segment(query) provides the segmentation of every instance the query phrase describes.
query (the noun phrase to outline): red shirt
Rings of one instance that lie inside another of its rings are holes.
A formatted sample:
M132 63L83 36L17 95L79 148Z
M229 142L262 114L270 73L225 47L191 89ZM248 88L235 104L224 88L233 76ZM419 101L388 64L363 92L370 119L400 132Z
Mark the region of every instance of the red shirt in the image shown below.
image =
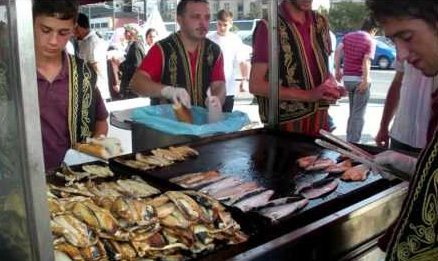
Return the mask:
M305 16L305 22L302 24L295 20L288 14L286 10L286 6L283 1L279 8L279 12L283 15L289 24L294 24L296 27L301 37L304 47L308 62L308 66L310 70L313 79L315 83L321 82L316 57L313 50L311 42L311 30L313 19L311 12L307 12ZM259 27L255 33L254 38L253 54L252 63L269 63L268 48L268 29L265 23L262 23Z
M60 166L67 150L71 147L68 126L68 108L69 100L68 90L69 82L68 61L64 55L63 60L62 69L51 83L41 74L37 71L38 92L40 116L43 146L45 169L49 170ZM103 120L108 117L108 113L99 92L97 90L98 97L96 97L96 120Z
M161 48L156 44L151 48L142 62L139 69L149 74L149 75L154 82L161 82L162 71L163 67L162 60L163 62L163 53ZM211 73L211 82L220 81L225 81L223 56L221 54L216 61L214 65L213 69ZM190 60L191 68L196 68L197 57L198 53L197 50L193 53L188 52L188 56ZM191 74L192 82L194 82L196 70L191 70Z
M375 43L370 34L364 31L358 31L356 32L352 32L345 35L342 41L343 42L344 62L344 75L351 76L362 76L363 71L362 67L364 55L368 55L372 58L374 57L375 49L376 48Z

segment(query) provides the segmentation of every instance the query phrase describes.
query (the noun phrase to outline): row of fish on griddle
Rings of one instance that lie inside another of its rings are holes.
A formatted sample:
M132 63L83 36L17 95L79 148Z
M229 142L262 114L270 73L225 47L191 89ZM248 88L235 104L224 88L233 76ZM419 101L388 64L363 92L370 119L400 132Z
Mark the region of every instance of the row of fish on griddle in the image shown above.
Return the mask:
M132 160L131 158L119 157L114 158L115 161L122 164L135 169L144 170L144 171L172 165L176 162L185 160L191 157L195 157L199 155L198 151L188 146L179 146L177 147L171 146L165 149L159 148L153 150L149 153L135 153L135 156Z
M220 202L204 194L194 191L170 191L162 192L149 184L139 177L133 177L128 179L120 179L113 181L97 183L90 181L83 183L76 182L68 186L62 187L49 184L48 189L48 200L51 219L51 225L54 242L55 256L64 260L183 260L203 252L211 251L221 244L237 244L247 240L247 236L241 231L240 226Z
M204 172L191 173L172 178L169 181L187 189L195 189L200 192L205 193L227 205L236 207L240 209L244 212L251 211L256 211L260 214L269 218L274 222L289 215L305 207L309 202L308 198L299 196L295 197L287 197L271 200L275 192L274 190L264 188L256 183L243 181L237 178L223 175L216 171L208 171Z
M370 168L364 164L360 164L354 165L353 160L344 157L340 157L340 161L337 163L337 159L327 158L322 157L318 154L319 155L312 155L303 157L298 159L297 162L299 166L306 171L309 172L319 171L326 172L335 176L340 175L340 179L344 181L362 181L366 180L369 172L370 172Z

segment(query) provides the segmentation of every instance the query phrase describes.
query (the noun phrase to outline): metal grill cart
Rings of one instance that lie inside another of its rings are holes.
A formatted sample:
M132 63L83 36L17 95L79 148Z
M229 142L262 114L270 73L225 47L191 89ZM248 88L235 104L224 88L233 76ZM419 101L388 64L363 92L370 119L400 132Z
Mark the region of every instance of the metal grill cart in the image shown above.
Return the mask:
M30 260L49 261L54 259L52 237L46 191L46 177L44 172L35 63L32 20L32 0L5 1L1 0L0 5L0 121L2 125L0 129L0 256L2 260ZM380 175L372 175L363 183L341 182L334 193L312 201L299 212L275 223L270 223L252 213L247 215L231 211L251 236L246 243L230 246L225 246L199 258L203 260L344 260L372 257L378 239L397 216L407 189L407 182L381 180ZM118 176L140 174L145 180L158 181L169 184L168 179L185 173L215 169L225 173L233 174L244 180L254 181L275 191L281 197L293 190L292 178L300 172L295 162L298 157L318 153L323 149L314 143L314 138L298 134L278 132L271 128L183 141L201 153L198 157L164 168L148 171L137 171L118 163L113 157L108 163ZM272 12L271 17L276 17L276 6L279 1L268 1ZM270 125L275 127L277 118L274 108L270 116ZM275 49L271 47L271 66L275 65ZM271 98L278 96L278 89L272 88ZM276 34L272 33L272 42L275 47ZM134 154L120 156L120 158L132 158ZM271 78L271 85L279 81ZM376 152L370 147L365 147L370 152ZM276 68L270 68L275 76ZM271 108L277 107L274 101Z

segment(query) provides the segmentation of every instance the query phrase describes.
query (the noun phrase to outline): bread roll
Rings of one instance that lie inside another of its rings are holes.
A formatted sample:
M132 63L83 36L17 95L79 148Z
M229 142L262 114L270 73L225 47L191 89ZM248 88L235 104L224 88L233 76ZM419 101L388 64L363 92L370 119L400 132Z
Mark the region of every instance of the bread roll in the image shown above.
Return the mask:
M193 122L192 113L191 115L191 110L179 103L175 103L174 105L173 103L173 107L175 114L176 117L179 121L188 123L192 124Z
M84 143L78 143L73 147L77 150L84 153L97 157L101 158L106 159L110 158L110 154L106 151L105 147L101 145Z

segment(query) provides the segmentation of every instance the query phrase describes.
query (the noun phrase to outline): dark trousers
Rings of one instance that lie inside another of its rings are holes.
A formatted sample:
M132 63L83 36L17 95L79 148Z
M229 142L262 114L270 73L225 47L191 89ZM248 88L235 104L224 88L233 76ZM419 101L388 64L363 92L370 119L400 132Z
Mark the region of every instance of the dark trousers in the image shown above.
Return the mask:
M222 110L224 112L231 112L233 111L234 103L234 95L230 95L232 96L226 96L225 101L223 105Z

